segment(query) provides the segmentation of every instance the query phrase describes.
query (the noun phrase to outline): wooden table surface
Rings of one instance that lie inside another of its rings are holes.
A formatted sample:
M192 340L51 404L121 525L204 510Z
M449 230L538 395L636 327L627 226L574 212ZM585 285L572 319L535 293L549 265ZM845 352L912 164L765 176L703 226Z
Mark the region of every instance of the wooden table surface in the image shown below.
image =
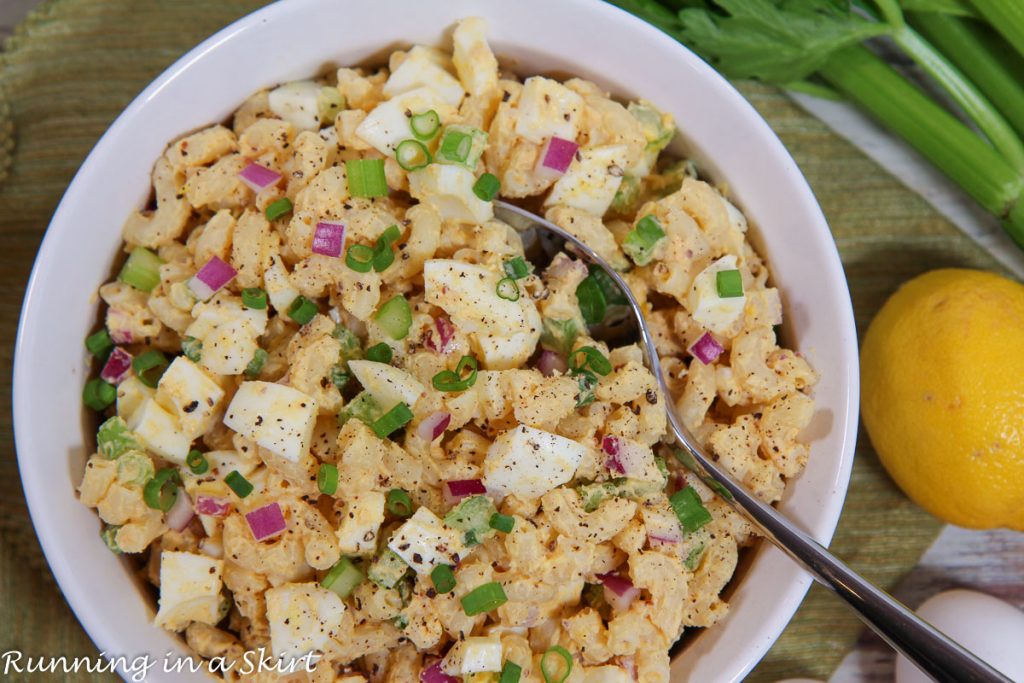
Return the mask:
M1003 530L980 532L947 527L911 574L896 591L896 596L913 608L935 593L955 587L971 588L1000 597L1024 609L1024 534ZM881 683L893 680L894 655L881 640L870 635L864 635L855 651L847 656L840 668L831 679L831 683ZM13 29L40 0L0 0L0 40L10 35Z

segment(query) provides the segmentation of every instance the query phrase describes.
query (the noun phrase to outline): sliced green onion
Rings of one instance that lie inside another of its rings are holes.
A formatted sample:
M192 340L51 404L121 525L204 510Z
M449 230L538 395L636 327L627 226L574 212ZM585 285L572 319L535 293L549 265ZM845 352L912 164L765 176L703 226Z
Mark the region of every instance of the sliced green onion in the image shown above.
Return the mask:
M598 383L598 378L594 373L588 370L579 370L574 375L578 382L579 390L576 407L580 408L590 404L596 399L594 391Z
M121 525L108 525L103 528L100 535L104 543L110 550L116 554L123 554L123 550L117 545L116 539L117 533L121 527Z
M471 170L475 168L487 143L487 133L475 127L462 125L450 125L445 128L436 153L436 160L441 163L449 163L461 165Z
M498 531L505 533L510 533L513 529L515 524L515 520L512 516L499 513L494 513L489 520L489 526Z
M517 280L525 278L530 274L532 267L526 262L524 258L520 256L516 256L503 262L503 269L507 276Z
M117 479L119 483L126 485L144 486L146 482L155 476L155 467L151 458L143 452L135 450L125 453L117 459Z
M573 657L564 647L556 645L549 648L542 657L541 662L541 672L546 683L562 683L568 678L572 671L573 667Z
M370 425L371 428L378 437L382 439L386 438L398 429L409 423L413 418L413 413L405 403L400 402L379 418Z
M506 661L502 669L498 683L519 683L521 679L522 669L519 665L507 660Z
M690 550L684 562L684 567L691 571L695 571L698 567L700 563L700 560L705 548L703 542Z
M163 262L155 253L143 247L136 247L132 251L123 266L117 278L136 289L146 292L151 292L160 282L159 269Z
M257 348L251 360L248 364L244 371L245 376L251 379L257 377L262 370L268 358L268 352L261 348Z
M342 557L328 572L321 581L321 586L335 593L342 598L347 598L357 586L363 582L365 577L362 571L347 557Z
M274 201L265 208L265 215L268 221L274 221L293 210L293 206L291 201L285 197Z
M686 533L692 533L713 520L710 513L704 506L699 495L692 486L688 486L673 494L669 500L672 507Z
M323 494L332 496L337 492L339 476L338 468L334 464L328 463L322 463L319 468L317 476L317 483L319 491Z
M599 284L592 276L588 276L577 286L576 295L581 313L587 325L597 325L604 321L607 311L607 301Z
M175 468L164 468L156 472L155 476L146 483L143 489L143 498L149 508L166 512L174 505L178 496L178 487L181 482L180 476Z
M315 303L299 294L292 302L287 310L287 314L292 320L301 325L307 324L315 317L318 312L318 308Z
M444 370L436 374L432 379L432 386L439 391L450 392L463 391L473 386L477 380L479 363L473 356L463 355L460 359L454 371ZM467 375L463 376L467 368L471 371Z
M395 517L404 518L409 517L413 511L413 505L408 493L404 489L397 488L389 490L386 496L386 507L389 513Z
M192 473L198 475L206 473L209 469L209 465L208 461L203 453L196 449L191 449L186 458L186 464Z
M343 390L351 378L351 374L345 369L345 364L339 363L332 367L330 371L330 377L331 381L340 391Z
M520 297L520 292L518 286L513 278L509 277L504 277L496 284L496 292L499 297L505 300L512 301L517 301Z
M579 348L575 350L569 355L568 364L570 371L575 372L582 370L588 369L602 376L607 376L612 370L611 362L597 348L588 345Z
M432 158L428 149L423 143L417 140L410 139L400 142L395 149L395 158L401 168L407 171L415 171L424 168L431 163Z
M369 198L388 195L388 188L385 174L384 163L383 159L353 159L345 162L349 194L354 197Z
M94 410L101 411L113 404L117 396L116 388L112 385L99 378L94 378L86 383L83 389L83 401L86 406Z
M730 270L718 271L716 274L716 286L719 297L726 298L734 298L743 296L742 276L739 270L734 269Z
M484 201L491 201L498 195L500 188L500 181L493 173L484 173L477 179L472 188L475 195L480 199Z
M193 337L187 336L182 338L181 345L182 352L184 356L194 363L198 363L201 359L203 345L202 341Z
M375 251L367 245L354 244L349 247L346 253L345 261L347 266L355 272L364 273L370 272L373 267L373 263L375 255Z
M101 359L105 359L114 346L114 343L106 329L102 329L86 338L85 345L90 354Z
M622 245L623 249L638 266L646 265L652 260L655 247L666 234L657 219L652 215L646 215L639 220L634 228L626 236Z
M396 295L383 304L374 316L375 320L390 337L395 340L400 340L406 337L412 324L412 318L411 309L407 300L401 295Z
M263 289L256 287L243 289L241 294L242 302L244 306L251 309L261 310L267 308L267 294Z
M456 585L456 578L451 566L442 564L435 567L431 572L431 579L436 591L440 594L444 594L453 590Z
M497 582L489 582L479 586L462 597L460 601L465 614L470 617L491 611L503 605L508 599L501 584Z
M420 140L428 141L434 138L440 129L440 118L436 111L431 109L425 112L412 116L410 120L410 128L414 136Z
M225 482L239 498L244 498L251 494L255 487L242 475L236 470L234 470L226 476L224 480Z
M388 268L394 261L394 254L391 248L392 244L400 237L401 233L397 225L390 225L377 240L372 261L373 269L378 272L382 272Z
M164 354L157 350L151 349L135 357L132 362L132 368L137 377L147 386L153 388L157 387L160 378L168 366L169 362Z
M381 342L367 349L364 356L368 360L381 363L390 364L393 358L393 350L388 344Z
M588 277L594 280L600 288L608 305L628 305L628 299L609 273L599 266L592 264L588 266L589 273Z

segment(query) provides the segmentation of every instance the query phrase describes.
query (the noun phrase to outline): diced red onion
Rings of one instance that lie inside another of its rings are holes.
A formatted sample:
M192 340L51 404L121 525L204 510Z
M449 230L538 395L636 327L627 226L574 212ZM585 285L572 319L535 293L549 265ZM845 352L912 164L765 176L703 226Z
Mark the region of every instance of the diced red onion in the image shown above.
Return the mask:
M420 672L419 679L422 683L459 683L459 679L451 676L444 672L442 668L442 660L438 660Z
M224 517L231 511L231 503L229 499L209 496L197 496L194 506L196 513L214 517Z
M486 489L483 483L480 479L470 479L466 480L454 480L446 482L443 486L443 491L445 503L449 505L455 505L463 499L470 496L486 494Z
M218 291L236 276L237 271L217 256L212 256L208 262L188 281L188 287L201 301L208 301Z
M345 228L344 224L335 222L319 221L317 225L313 236L311 249L315 253L328 256L337 257L341 255L345 238Z
M615 573L605 573L595 575L602 583L606 587L613 591L617 595L623 595L629 590L633 588L633 583L627 578L622 577Z
M564 253L558 253L546 270L544 274L546 278L555 279L569 279L575 270L576 277L581 281L586 278L589 273L586 265L583 261L571 258Z
M576 142L555 136L547 140L542 149L535 168L535 174L542 177L555 177L563 175L571 164L580 146Z
M627 474L626 469L619 457L622 442L619 438L612 436L605 436L602 441L602 451L606 454L605 465L611 471L621 475Z
M287 526L282 510L277 502L273 502L247 513L245 517L255 540L262 541L269 539L284 532Z
M672 535L664 532L653 532L648 534L648 540L652 546L665 545L674 545L679 543L683 540L681 537Z
M610 587L608 583L604 581L604 593L605 601L612 607L615 612L619 613L627 611L640 592L638 588L634 587L630 582L619 577L614 578L624 581L629 585L620 593L615 589Z
M424 419L417 428L417 435L426 441L432 441L436 439L444 433L451 421L451 413L443 411L438 411Z
M710 333L705 333L689 347L688 351L706 365L710 365L720 356L724 349Z
M166 514L165 521L170 528L176 531L182 531L190 522L194 516L192 502L185 490L179 487L177 493L177 497L174 504Z
M131 371L132 363L132 355L120 347L115 347L110 354L100 374L101 379L111 384L117 385L127 378Z
M283 176L279 173L252 161L238 174L241 181L256 193L279 182Z
M436 330L436 339L434 331L429 331L424 344L433 351L440 354L447 354L450 350L449 345L453 338L455 333L455 328L448 318L443 317L439 317L434 320L434 327Z
M568 368L565 358L553 351L549 350L543 350L537 360L536 367L544 376L549 377L557 373L564 374Z

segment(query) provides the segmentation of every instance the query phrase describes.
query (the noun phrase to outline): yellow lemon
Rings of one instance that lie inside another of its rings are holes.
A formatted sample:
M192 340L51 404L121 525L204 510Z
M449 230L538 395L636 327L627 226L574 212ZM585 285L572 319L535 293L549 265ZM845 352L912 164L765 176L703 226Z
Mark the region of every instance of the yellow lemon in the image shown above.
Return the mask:
M973 270L945 269L929 272L904 284L885 304L868 328L861 350L863 418L873 444L889 474L911 499L946 522L972 528L1007 527L1024 531L1024 286L1000 276Z

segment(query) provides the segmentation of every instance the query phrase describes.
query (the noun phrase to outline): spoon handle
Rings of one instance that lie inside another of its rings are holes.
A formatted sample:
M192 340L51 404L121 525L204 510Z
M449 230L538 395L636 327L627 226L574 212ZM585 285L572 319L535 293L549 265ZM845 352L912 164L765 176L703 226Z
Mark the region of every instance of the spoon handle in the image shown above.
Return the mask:
M677 441L693 459L693 469L703 470L703 476L721 497L754 523L770 541L851 606L871 629L935 680L945 683L1013 683L1009 679L924 621L904 605L857 574L774 508L753 495L721 468L688 432L668 400L668 422ZM566 230L515 205L495 200L494 210L497 217L521 233L539 229L558 235L571 244L578 253L602 268L618 286L627 299L636 321L648 367L659 383L663 397L672 396L662 371L653 336L639 304L625 280L595 251Z
M679 442L718 484L731 495L731 503L762 530L771 542L811 573L815 580L831 590L846 602L872 630L936 681L953 683L982 682L1010 683L1010 679L1000 673L926 622L904 605L860 576L776 510L751 494L731 477L717 469L702 450L692 447L690 438L681 438L676 416L669 409L669 420Z

